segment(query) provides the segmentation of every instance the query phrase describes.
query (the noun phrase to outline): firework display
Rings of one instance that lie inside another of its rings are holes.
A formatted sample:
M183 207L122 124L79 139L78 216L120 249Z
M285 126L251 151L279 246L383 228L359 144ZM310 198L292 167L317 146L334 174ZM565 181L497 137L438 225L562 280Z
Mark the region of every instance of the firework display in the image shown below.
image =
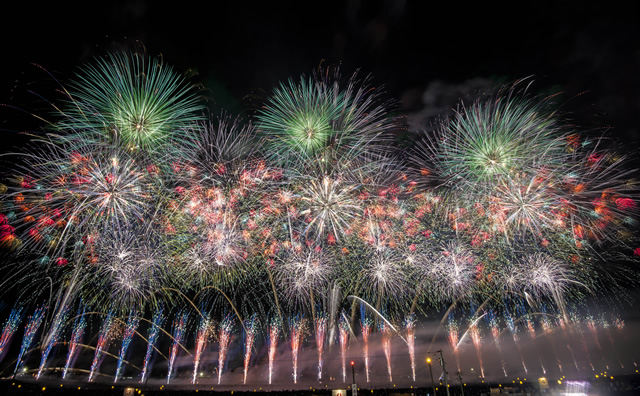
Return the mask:
M596 354L585 345L590 333L604 362L602 341L615 344L614 332L624 330L623 319L579 320L585 299L638 280L632 269L640 256L636 232L638 198L630 159L609 139L567 124L549 99L532 96L520 81L466 104L430 131L406 132L394 106L368 78L344 78L331 67L278 85L251 118L208 117L196 87L160 59L136 53L110 54L83 67L61 92L65 95L43 131L35 133L29 148L6 157L11 161L0 186L0 243L4 259L1 268L16 281L4 284L3 297L16 299L0 339L0 357L7 353L10 339L22 324L22 313L48 299L54 309L47 318L40 307L25 324L24 336L13 374L17 375L41 325L44 333L36 345L42 355L35 378L47 378L54 345L68 344L63 379L88 348L80 343L92 331L91 346L95 351L87 380L95 381L102 359L117 359L113 382L124 380L124 364L144 385L151 377L154 354L166 361L167 383L181 381L179 349L191 354L190 383L196 385L216 376L217 385L242 366L242 384L248 384L248 372L261 364L268 365L268 375L252 374L249 382L274 383L281 336L290 344L293 384L311 377L318 381L339 377L347 381L346 359L358 355L368 384L374 376L374 359L385 362L384 376L392 384L392 363L405 359L411 381L416 381L418 355L429 343L421 333L423 319L434 313L442 319L431 340L445 335L459 372L466 342L472 343L482 379L489 370L487 347L502 355L507 343L516 345L519 366L527 373L525 342L538 346L554 335L568 345L573 331L592 371ZM313 377L303 367L307 326L314 338ZM206 372L207 343L215 339L218 346L217 372ZM143 362L126 362L129 345L147 344ZM160 338L171 344L166 357L156 349ZM189 338L189 318L198 318L195 337ZM404 148L397 136L403 133L416 143ZM118 351L107 353L114 340L122 341ZM500 374L507 375L505 359L500 355ZM335 371L328 367L333 359L342 363ZM243 359L232 359L234 351L242 349Z

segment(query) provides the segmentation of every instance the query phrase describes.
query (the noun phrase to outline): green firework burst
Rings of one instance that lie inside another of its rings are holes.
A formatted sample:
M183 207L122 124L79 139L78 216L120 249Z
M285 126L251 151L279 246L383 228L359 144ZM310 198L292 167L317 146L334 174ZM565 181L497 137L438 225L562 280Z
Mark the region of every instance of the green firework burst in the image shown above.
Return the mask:
M441 125L434 139L419 144L414 156L415 162L420 168L421 175L437 179L446 186L464 190L466 195L470 192L484 192L492 189L507 178L522 172L530 174L549 167L557 169L567 161L566 142L567 132L560 123L554 112L549 110L547 101L538 102L517 91L514 85L505 92L499 92L498 95L474 102L470 107L462 105L453 117Z
M193 87L170 67L157 58L151 58L135 53L113 54L96 60L94 64L86 65L71 84L70 97L72 101L65 113L67 119L61 123L61 128L83 134L90 131L99 133L98 139L104 140L105 136L120 142L131 149L153 150L167 141L172 134L179 135L183 133L183 129L202 119L200 113L203 107L199 102Z
M267 155L274 161L281 164L301 163L319 165L325 169L340 160L344 163L345 158L355 159L362 155L383 152L384 134L395 126L395 122L388 115L387 104L380 101L379 92L367 86L367 80L360 84L353 75L344 88L339 85L339 73L332 74L319 72L313 77L302 76L298 83L291 80L278 86L258 116L258 132L265 138Z

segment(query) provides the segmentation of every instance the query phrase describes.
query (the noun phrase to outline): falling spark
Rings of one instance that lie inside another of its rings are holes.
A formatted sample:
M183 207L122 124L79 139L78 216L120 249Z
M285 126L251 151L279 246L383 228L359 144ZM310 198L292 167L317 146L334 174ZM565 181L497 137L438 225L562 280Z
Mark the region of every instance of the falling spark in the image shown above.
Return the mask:
M391 355L391 335L392 335L391 331L384 321L380 321L379 328L382 334L382 339L383 349L386 359L389 378L389 382L393 382L392 376Z
M348 344L349 330L349 326L348 321L344 312L343 312L340 318L339 325L339 334L340 350L342 365L342 370L343 382L346 382L346 355Z
M327 327L327 321L326 317L322 316L317 316L315 324L315 333L317 349L318 357L318 380L322 380L323 355L323 349L325 338L326 331Z
M369 376L369 336L371 332L372 323L371 320L362 315L361 320L361 330L363 338L363 350L365 365L366 379L368 383L370 379Z
M484 378L484 372L482 356L481 351L481 337L479 328L475 322L471 327L470 330L471 337L476 350L477 355L480 366L481 372L481 377Z

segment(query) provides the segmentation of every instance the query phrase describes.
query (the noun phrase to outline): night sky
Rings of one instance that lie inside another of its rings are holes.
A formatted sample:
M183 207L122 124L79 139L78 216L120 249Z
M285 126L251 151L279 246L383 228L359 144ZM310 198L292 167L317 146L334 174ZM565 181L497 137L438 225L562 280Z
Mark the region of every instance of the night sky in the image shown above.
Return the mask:
M383 85L391 98L398 102L400 112L408 114L412 129L426 128L434 115L447 110L461 95L471 99L475 93L528 76L533 76L532 94L544 95L563 92L556 101L567 118L586 129L612 128L608 133L618 136L629 147L635 147L639 132L637 119L640 109L640 14L637 6L596 2L592 4L557 2L531 4L505 9L481 3L469 7L458 2L396 1L343 1L301 2L211 2L212 9L182 1L168 7L155 1L112 1L96 6L50 2L36 6L25 1L3 6L2 37L3 72L0 81L0 101L33 112L50 112L30 91L49 100L57 98L51 77L30 63L40 65L63 83L71 78L79 65L112 50L145 48L150 55L161 55L181 72L196 74L192 80L202 83L214 114L224 109L236 114L251 115L278 82L310 72L319 65L340 65L345 76L359 69L362 75L372 74L376 85ZM0 113L3 129L10 131L38 128L13 110L4 108Z

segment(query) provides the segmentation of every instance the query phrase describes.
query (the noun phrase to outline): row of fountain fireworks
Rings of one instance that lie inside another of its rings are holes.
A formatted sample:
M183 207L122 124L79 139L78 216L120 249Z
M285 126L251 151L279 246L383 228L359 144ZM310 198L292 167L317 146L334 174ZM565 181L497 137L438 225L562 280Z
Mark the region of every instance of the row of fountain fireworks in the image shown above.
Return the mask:
M102 361L107 354L117 359L117 366L113 382L123 379L124 367L128 364L139 371L139 383L146 383L151 373L154 353L167 359L167 385L175 375L175 363L180 349L193 358L192 384L197 384L204 352L209 344L214 342L218 345L217 384L221 384L232 339L235 337L235 316L228 314L216 324L209 315L200 316L196 330L193 351L185 348L191 315L186 310L176 313L169 332L162 328L166 318L161 308L149 320L132 311L127 317L118 317L112 313L87 312L81 309L73 318L68 308L59 312L49 333L42 336L39 347L34 347L34 341L45 317L46 307L40 306L27 318L19 354L13 367L13 375L24 375L23 368L28 353L34 350L41 350L41 360L37 370L33 370L36 379L58 367L48 367L48 359L55 346L69 345L61 379L67 379L82 348L94 349L94 355L88 375L89 383L97 378ZM345 311L340 314L337 323L331 323L326 315L320 315L311 323L300 315L292 317L285 324L273 317L263 329L256 314L240 323L244 344L243 375L242 384L247 384L247 377L252 361L257 359L256 341L266 337L268 365L268 384L272 385L279 339L288 332L293 369L292 382L297 385L299 379L298 356L309 329L314 334L317 357L317 381L322 382L326 343L339 347L342 381L347 382L347 364L349 343L360 342L366 382L370 382L371 364L370 339L374 326L380 334L379 338L386 363L389 384L393 382L392 358L392 337L397 337L407 349L411 369L410 378L416 382L416 317L412 314L407 316L399 329L376 312L372 315L367 315L367 305L362 302L359 341ZM458 357L466 338L470 338L475 349L480 369L479 378L485 378L482 350L481 318L487 323L497 351L502 354L502 333L508 330L518 351L522 367L526 376L528 370L520 344L519 331L527 331L532 343L556 330L561 331L566 339L568 333L577 334L591 370L596 371L580 326L582 322L592 335L606 370L610 369L598 337L598 328L606 329L610 344L615 345L611 327L621 334L625 323L616 316L611 325L605 322L600 324L591 318L582 321L574 314L569 323L554 315L542 313L539 323L542 333L536 333L534 315L526 313L515 321L510 315L506 319L506 328L501 330L494 312L489 310L480 315L479 309L472 318L463 333L459 334L459 324L452 314L444 315L448 322L444 328L459 373L461 369ZM11 339L22 321L24 309L18 306L13 309L5 323L0 341L0 358L5 356ZM143 365L140 369L126 360L129 346L136 335L147 343ZM103 317L95 347L82 343L86 335L87 319L93 316ZM158 348L158 340L164 334L170 341L169 355L165 356ZM116 356L109 354L108 349L117 337L121 337L121 345ZM141 320L149 323L146 335L138 331ZM560 373L564 372L561 361L552 349ZM71 324L71 331L68 341L63 341L66 329ZM548 373L538 353L541 374ZM571 357L577 371L581 369L572 351ZM505 360L501 359L501 368L506 378ZM622 369L624 364L618 359Z

